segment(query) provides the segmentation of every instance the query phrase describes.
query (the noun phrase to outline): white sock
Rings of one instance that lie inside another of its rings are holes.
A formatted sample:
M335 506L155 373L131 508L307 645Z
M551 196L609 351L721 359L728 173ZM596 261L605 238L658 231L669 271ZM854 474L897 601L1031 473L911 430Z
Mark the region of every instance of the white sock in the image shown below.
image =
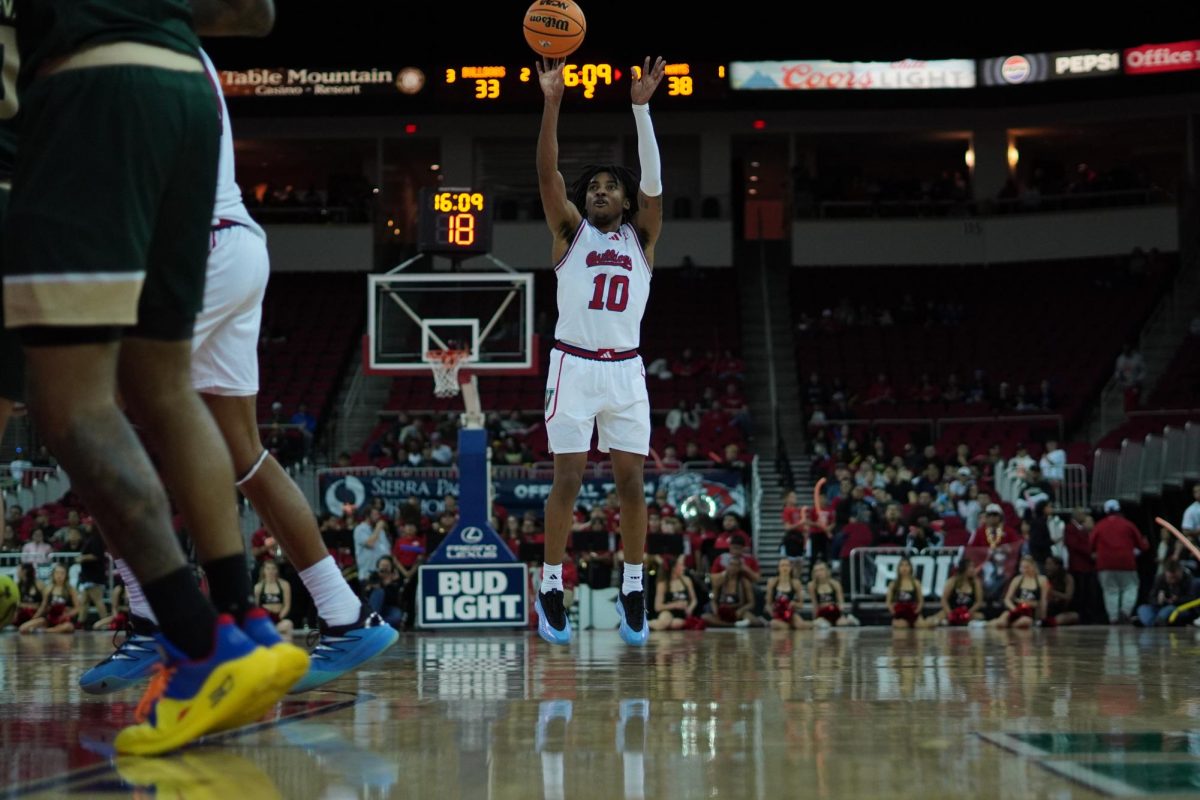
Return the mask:
M564 588L562 577L562 563L552 565L544 563L542 579L539 593L545 593L555 590L562 592Z
M300 578L311 595L320 617L330 626L341 626L353 624L358 620L362 606L361 602L350 589L332 556L327 556L316 563L300 572Z
M626 595L643 590L643 565L639 563L635 564L626 563L624 566L621 593Z
M149 620L157 625L158 621L145 596L139 583L130 566L122 559L115 559L115 565L124 583L130 607L131 613L137 616Z

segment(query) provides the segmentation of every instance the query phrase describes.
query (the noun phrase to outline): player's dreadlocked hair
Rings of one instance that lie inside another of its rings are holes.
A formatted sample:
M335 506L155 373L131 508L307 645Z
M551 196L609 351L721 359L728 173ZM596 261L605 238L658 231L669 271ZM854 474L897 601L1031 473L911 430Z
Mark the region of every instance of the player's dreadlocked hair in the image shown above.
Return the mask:
M631 222L638 210L638 190L640 182L639 176L629 168L615 164L602 164L600 165L586 165L581 175L571 186L571 199L583 217L587 219L586 199L588 185L594 176L602 172L607 172L615 176L631 206L623 211L622 222Z

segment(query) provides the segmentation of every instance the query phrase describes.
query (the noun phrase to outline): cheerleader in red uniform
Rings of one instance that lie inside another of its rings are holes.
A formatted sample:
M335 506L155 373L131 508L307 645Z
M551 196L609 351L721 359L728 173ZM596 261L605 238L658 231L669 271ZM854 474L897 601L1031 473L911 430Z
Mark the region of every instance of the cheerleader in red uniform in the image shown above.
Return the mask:
M897 576L888 587L886 602L893 616L892 626L914 628L921 617L920 613L923 605L923 591L919 582L915 577L912 563L908 557L901 557L897 569Z
M811 623L801 617L804 601L804 588L802 582L795 576L792 560L785 558L779 560L777 576L768 581L766 591L766 607L772 614L770 628L780 630L804 630L811 627Z
M819 629L834 626L857 626L860 622L851 614L843 612L844 596L841 584L833 581L827 564L819 562L812 567L812 577L808 589L814 604L814 626Z
M18 585L19 601L17 613L13 624L19 628L36 616L41 605L45 592L45 587L37 578L34 564L20 564L18 578Z
M983 621L984 591L974 562L968 558L962 558L958 564L955 575L945 583L941 599L941 608L937 613L918 622L918 627L932 627L940 625L965 626L974 621Z
M1021 557L1019 574L1009 585L1004 598L1005 611L990 624L994 627L1028 628L1045 618L1049 593L1048 581L1038 573L1036 562L1031 555Z
M50 584L46 589L40 606L34 618L20 626L19 633L29 634L42 630L48 633L75 633L75 617L79 614L80 603L76 590L68 584L68 571L64 564L54 564Z

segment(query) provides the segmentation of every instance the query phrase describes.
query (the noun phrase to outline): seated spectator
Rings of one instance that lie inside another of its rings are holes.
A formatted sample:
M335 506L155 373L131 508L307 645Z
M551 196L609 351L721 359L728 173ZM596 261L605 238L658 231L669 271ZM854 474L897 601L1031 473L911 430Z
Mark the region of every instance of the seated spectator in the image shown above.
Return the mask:
M764 625L764 621L754 614L756 599L754 588L754 581L744 569L742 558L730 557L720 574L720 579L713 581L713 599L709 612L701 616L706 624L715 627L747 627Z
M29 541L23 544L21 562L27 564L39 565L49 563L49 557L53 550L50 544L45 542L45 533L42 527L33 528Z
M1026 388L1024 384L1020 384L1017 388L1015 397L1013 401L1013 409L1019 412L1028 412L1038 410L1038 405L1032 397L1028 396Z
M737 562L741 563L742 571L752 582L757 583L761 578L761 569L756 558L745 551L748 541L746 535L741 530L731 530L728 523L732 519L736 524L736 517L728 513L725 518L726 529L723 533L728 552L720 552L713 562L710 573L715 576L724 572L732 562ZM722 538L718 537L716 550L721 551Z
M933 521L926 513L919 513L909 526L904 546L909 550L921 552L929 548L941 547L942 542L942 535L940 529L942 525L941 520Z
M907 529L901 517L901 507L895 503L891 503L885 508L883 520L876 533L873 545L881 547L904 547L907 537Z
M983 623L984 591L975 564L970 558L965 557L959 560L955 574L944 585L941 598L940 608L937 613L918 622L918 627L933 627L941 625L964 626L974 622Z
M892 628L915 628L920 619L923 602L923 591L919 582L915 577L912 563L907 556L902 556L897 566L897 577L889 584L886 595L886 603L892 615Z
M664 423L668 431L674 436L679 429L685 426L692 430L698 430L700 423L700 416L697 410L693 409L689 410L689 403L685 400L680 400L677 407L667 413Z
M1039 461L1039 465L1043 478L1053 486L1060 485L1065 478L1066 452L1059 447L1057 440L1049 439L1046 443L1045 452Z
M1044 571L1049 590L1046 613L1043 624L1049 627L1078 624L1080 615L1071 609L1074 599L1075 587L1073 578L1065 569L1063 561L1056 556L1051 555L1044 560Z
M842 611L845 604L843 589L840 584L832 580L828 565L823 562L817 562L812 568L812 575L807 592L813 603L814 625L817 629L828 628L832 626L856 626L860 623L853 615Z
M811 623L802 618L804 599L804 588L799 576L795 574L793 562L788 558L780 558L778 565L778 574L767 582L765 610L771 615L770 628L778 630L803 630L811 627Z
M975 548L986 548L990 551L995 551L1003 546L1019 547L1022 543L1020 536L1010 527L1004 523L1003 509L997 503L991 503L986 506L983 524L977 529L968 542L968 547Z
M14 527L10 524L4 524L3 534L3 538L0 542L0 553L19 553L22 547L21 543L18 541Z
M1047 411L1053 411L1057 406L1056 399L1052 391L1051 384L1048 379L1044 379L1040 384L1039 390L1034 401L1036 405L1040 410Z
M957 373L950 373L947 378L946 384L941 393L941 399L948 404L956 404L961 402L965 399L965 394L961 387Z
M661 458L662 467L670 469L677 469L681 464L677 449L674 445L666 445Z
M1005 609L990 625L997 628L1002 627L1027 628L1033 626L1046 618L1050 589L1048 581L1038 573L1036 563L1031 556L1022 556L1020 563L1020 573L1010 583L1003 599Z
M1163 564L1163 572L1157 577L1149 595L1149 602L1138 607L1136 624L1146 627L1161 626L1171 624L1186 625L1196 617L1195 611L1191 610L1179 615L1173 623L1168 620L1178 607L1200 596L1200 588L1190 572L1175 558L1168 558Z
M893 404L896 402L893 389L886 374L881 372L878 375L876 380L868 389L865 397L861 403L866 406L872 406L882 404Z
M707 365L703 360L696 358L693 352L690 348L685 348L680 355L680 357L671 364L670 370L673 375L679 377L690 377L701 374L705 369Z
M667 489L658 489L655 493L653 505L659 515L665 520L668 517L676 516L676 508L669 503Z
M955 480L950 483L949 488L950 495L956 503L966 498L970 489L975 485L973 475L973 470L968 466L960 466L955 473Z
M726 445L720 457L714 459L721 468L740 470L744 470L748 467L748 463L740 451L740 447L736 443L731 443Z
M293 631L293 622L288 618L291 608L292 599L291 587L288 581L280 577L278 564L273 560L268 560L262 564L260 580L253 588L255 604L267 611L281 636L290 637Z
M367 604L393 628L400 629L405 622L402 607L401 593L404 586L391 556L382 556L377 561L375 570L366 581Z
M1027 469L1024 478L1018 479L1017 484L1017 490L1013 498L1013 505L1019 516L1025 517L1039 502L1048 501L1053 497L1054 490L1049 481L1044 478L1039 464L1033 463Z
M812 372L802 391L805 405L812 407L826 404L827 399L827 390L821 382L818 373Z
M938 387L932 383L931 379L928 373L923 373L920 378L918 383L911 392L911 397L914 402L926 404L931 403L938 399L941 393Z
M731 350L725 349L720 357L714 360L712 369L714 373L719 379L738 378L740 379L743 375L745 370L743 361L735 356Z
M685 568L685 557L681 555L674 559L668 577L657 581L654 608L657 612L657 617L649 622L651 630L659 631L683 629L688 618L695 616L697 605L697 597L694 585Z
M977 485L973 484L968 488L966 496L957 502L957 514L962 520L967 531L974 531L978 526L983 507L981 500L987 495L981 495Z

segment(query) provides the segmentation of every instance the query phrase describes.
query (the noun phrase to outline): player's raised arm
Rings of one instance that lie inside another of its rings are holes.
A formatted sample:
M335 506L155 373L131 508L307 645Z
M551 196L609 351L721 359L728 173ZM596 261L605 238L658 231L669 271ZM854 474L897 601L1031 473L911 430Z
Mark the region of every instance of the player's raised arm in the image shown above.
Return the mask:
M273 28L275 17L274 0L192 0L193 18L193 26L197 34L204 36L249 36L260 37L268 35Z
M641 176L638 200L638 210L633 224L638 231L647 260L653 265L654 257L654 246L661 232L663 218L661 165L659 151L650 116L648 102L664 76L666 62L659 56L652 65L648 56L640 71L631 83L631 100L637 131L638 148Z
M544 95L544 108L537 146L537 168L540 193L547 223L554 236L553 260L558 261L564 254L574 237L582 218L580 212L568 197L564 179L558 168L558 150L557 131L559 111L564 90L562 70L565 62L561 59L543 59L542 63L536 65L540 84Z

